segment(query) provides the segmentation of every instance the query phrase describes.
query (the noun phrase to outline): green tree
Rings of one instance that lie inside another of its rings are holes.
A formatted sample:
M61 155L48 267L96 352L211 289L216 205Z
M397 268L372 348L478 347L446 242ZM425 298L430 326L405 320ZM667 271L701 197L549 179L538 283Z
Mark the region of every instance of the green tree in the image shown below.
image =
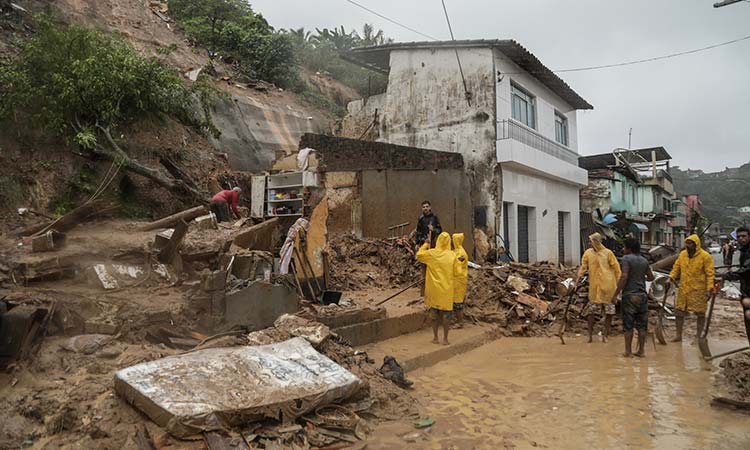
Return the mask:
M296 80L294 42L288 33L276 32L260 14L255 13L244 0L205 0L198 2L194 0L169 0L170 11L190 38L197 44L206 47L210 58L221 58L225 61L234 65L239 72L247 76L273 82L283 86L293 85Z
M204 130L212 127L210 117L196 115L194 106L198 97L207 100L205 85L197 82L194 89L188 88L177 74L154 59L143 58L122 38L77 26L69 26L55 23L46 17L37 18L37 33L24 44L17 58L7 65L0 67L0 119L14 121L18 124L29 122L78 144L82 155L92 158L104 158L120 162L126 169L151 179L165 187L183 193L190 190L178 181L165 176L157 170L142 165L130 158L114 137L116 128L136 121L150 114L162 114L174 117L185 123Z

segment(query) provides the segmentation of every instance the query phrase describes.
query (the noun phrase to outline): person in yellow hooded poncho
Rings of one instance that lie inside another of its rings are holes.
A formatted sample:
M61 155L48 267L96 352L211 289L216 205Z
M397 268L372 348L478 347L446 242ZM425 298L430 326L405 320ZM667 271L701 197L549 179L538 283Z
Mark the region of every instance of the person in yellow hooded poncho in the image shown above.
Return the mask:
M462 245L464 240L464 233L455 233L452 235L453 243L453 249L456 259L455 263L453 309L456 315L457 328L462 328L463 324L463 312L464 302L467 290L468 280L468 256Z
M612 300L613 295L617 289L617 283L621 275L621 268L613 252L602 245L602 237L598 232L588 236L591 247L584 252L575 284L576 287L585 273L588 272L589 283L588 302L585 312L588 324L588 342L591 343L597 310L605 317L605 327L602 341L607 342L613 316L617 310Z
M443 328L443 344L448 345L449 316L453 308L454 284L456 257L450 247L451 239L449 233L443 232L438 236L435 249L430 249L429 239L420 247L416 255L417 260L426 265L425 288L425 303L432 311L434 318L433 323L434 343L439 343L438 336L438 329L441 324Z
M714 269L713 258L709 253L702 249L700 239L697 235L692 234L685 241L685 249L681 251L669 275L671 281L680 280L675 306L676 310L676 336L672 342L681 342L685 313L691 312L696 314L698 335L702 332L705 325L705 315L707 308L707 303L714 285Z

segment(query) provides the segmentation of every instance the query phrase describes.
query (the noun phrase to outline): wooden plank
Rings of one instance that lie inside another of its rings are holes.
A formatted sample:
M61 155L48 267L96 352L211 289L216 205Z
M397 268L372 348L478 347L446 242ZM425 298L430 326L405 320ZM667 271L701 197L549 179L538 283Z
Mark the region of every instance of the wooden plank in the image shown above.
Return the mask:
M157 450L152 439L148 430L144 425L136 430L135 438L135 442L139 450Z
M140 228L141 231L148 231L163 228L168 228L182 220L187 222L197 217L207 214L208 210L205 206L198 206L163 218L145 225Z
M189 226L184 220L180 219L176 226L168 243L159 253L158 258L159 261L165 264L170 264L174 258L179 246L187 233Z
M266 176L253 176L251 179L251 217L256 218L264 218L265 212L266 185Z

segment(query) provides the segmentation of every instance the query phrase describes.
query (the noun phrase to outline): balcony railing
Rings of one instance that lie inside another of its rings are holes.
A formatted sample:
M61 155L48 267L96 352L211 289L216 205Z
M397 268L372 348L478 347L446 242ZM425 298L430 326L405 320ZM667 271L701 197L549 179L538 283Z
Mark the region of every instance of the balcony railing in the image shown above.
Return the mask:
M497 140L511 139L515 140L545 153L549 155L577 166L579 155L575 152L564 146L512 120L502 120L497 123Z

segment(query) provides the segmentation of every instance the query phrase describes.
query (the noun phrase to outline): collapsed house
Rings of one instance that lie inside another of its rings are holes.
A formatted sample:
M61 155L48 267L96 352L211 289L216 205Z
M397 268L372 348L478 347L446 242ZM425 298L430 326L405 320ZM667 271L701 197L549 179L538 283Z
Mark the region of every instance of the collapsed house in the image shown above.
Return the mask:
M477 232L486 235L493 246L504 245L519 262L547 260L575 265L579 258L579 189L587 185L586 171L578 167L577 138L577 110L590 110L592 106L520 44L512 40L465 40L459 41L396 43L354 49L344 55L347 60L389 76L386 93L350 103L344 123L344 133L349 136L361 136L382 142L430 148L462 154L469 179L474 223ZM458 56L462 67L455 63Z
M639 238L646 248L650 249L660 245L679 247L684 239L687 226L686 209L683 202L675 192L669 169L670 154L662 147L629 150L617 149L611 153L579 157L579 165L588 171L588 186L580 191L581 211L593 214L608 225L615 224L626 233L631 233Z

